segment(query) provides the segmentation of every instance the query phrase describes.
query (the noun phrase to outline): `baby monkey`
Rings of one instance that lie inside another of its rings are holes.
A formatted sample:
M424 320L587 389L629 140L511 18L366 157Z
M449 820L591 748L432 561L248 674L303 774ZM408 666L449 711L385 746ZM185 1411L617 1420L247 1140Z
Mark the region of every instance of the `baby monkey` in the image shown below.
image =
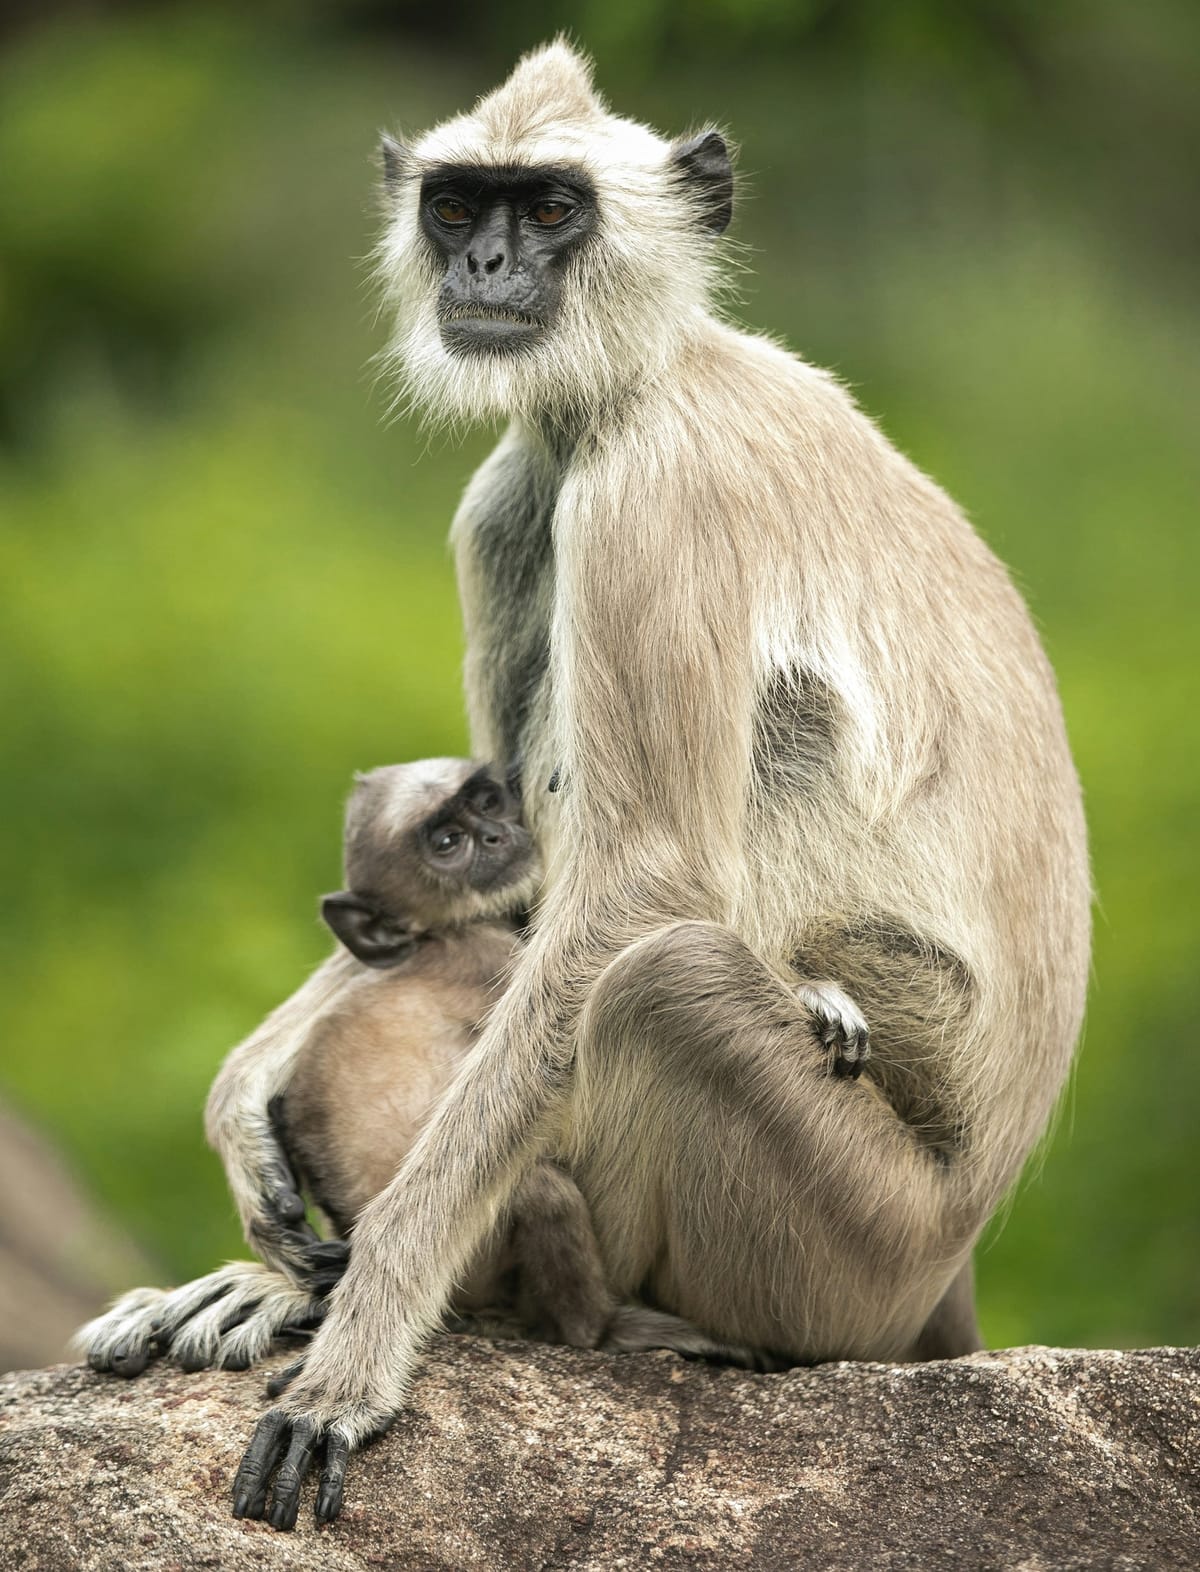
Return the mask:
M345 813L345 890L323 897L321 914L344 948L324 963L324 1002L316 1011L294 1010L300 991L228 1058L226 1069L249 1050L276 1065L266 1113L297 1179L343 1240L352 1239L357 1218L391 1182L472 1048L490 1009L503 992L523 943L521 926L542 874L514 785L477 761L438 759L380 768L358 776ZM498 1335L527 1335L575 1346L630 1351L660 1347L760 1368L776 1368L770 1355L719 1343L678 1317L636 1304L617 1304L608 1287L587 1203L569 1174L545 1159L533 1167L472 1265L453 1302L460 1323ZM77 1340L95 1367L133 1376L166 1347L183 1367L247 1365L267 1353L278 1333L315 1325L345 1262L345 1246L326 1242L315 1247L326 1267L319 1285L255 1263L235 1263L170 1293L136 1289L80 1332Z
M309 1194L342 1237L351 1238L356 1218L393 1177L473 1044L487 1013L505 987L522 942L518 925L541 875L513 786L472 761L439 759L377 769L359 777L346 811L345 890L322 899L322 918L361 965L329 1009L313 1023L285 1090L271 1105L272 1120L287 1154ZM522 1329L549 1340L594 1348L603 1340L614 1312L586 1205L573 1181L556 1164L541 1162L520 1188L508 1217L477 1259L455 1302L458 1310L510 1307Z

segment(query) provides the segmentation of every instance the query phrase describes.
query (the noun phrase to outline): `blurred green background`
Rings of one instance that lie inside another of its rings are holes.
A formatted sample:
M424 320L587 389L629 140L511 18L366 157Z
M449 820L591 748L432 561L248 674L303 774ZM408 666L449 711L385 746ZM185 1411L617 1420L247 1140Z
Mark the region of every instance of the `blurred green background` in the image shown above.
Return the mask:
M367 284L377 129L420 128L494 84L521 50L565 25L597 55L599 82L621 108L672 132L714 117L738 137L748 190L735 229L747 252L740 316L837 370L895 441L958 496L1026 591L1057 668L1089 809L1099 898L1092 997L1083 1052L1055 1134L979 1255L983 1322L990 1341L1129 1345L1200 1340L1198 875L1197 502L1199 494L1200 8L1191 3L1009 0L650 0L419 8L382 4L78 6L42 2L0 23L0 818L7 897L0 907L0 1094L58 1141L88 1185L172 1278L203 1271L242 1248L219 1170L199 1129L205 1090L222 1056L327 951L314 896L338 883L340 804L353 768L463 748L458 618L444 535L457 495L489 436L458 444L388 419L368 364L384 340Z

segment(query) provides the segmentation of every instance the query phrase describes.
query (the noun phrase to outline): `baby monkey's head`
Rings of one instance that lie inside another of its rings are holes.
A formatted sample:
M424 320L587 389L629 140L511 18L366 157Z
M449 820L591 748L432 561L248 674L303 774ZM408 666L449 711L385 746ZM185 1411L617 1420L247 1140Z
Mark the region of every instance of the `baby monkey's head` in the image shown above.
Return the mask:
M467 759L436 759L379 768L358 776L346 812L345 849L346 890L323 898L322 915L337 937L360 960L374 967L392 967L410 954L418 939L434 931L511 913L528 904L540 876L540 867L514 791L494 770Z

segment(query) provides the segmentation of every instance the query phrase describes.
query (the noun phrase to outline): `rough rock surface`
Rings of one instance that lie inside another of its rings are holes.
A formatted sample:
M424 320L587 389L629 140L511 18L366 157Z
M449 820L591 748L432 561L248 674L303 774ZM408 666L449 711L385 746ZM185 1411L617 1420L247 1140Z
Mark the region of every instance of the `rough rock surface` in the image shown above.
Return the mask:
M406 1417L353 1464L343 1519L318 1532L311 1518L312 1485L295 1534L230 1517L230 1480L262 1403L262 1372L186 1374L162 1367L131 1383L66 1366L0 1380L0 1567L28 1572L212 1568L352 1572L368 1569L500 1569L817 1568L829 1572L901 1568L1152 1569L1200 1567L1200 1355L1193 1351L1085 1352L1026 1349L916 1367L840 1364L767 1377L685 1363L672 1355L610 1356L460 1337L436 1340Z

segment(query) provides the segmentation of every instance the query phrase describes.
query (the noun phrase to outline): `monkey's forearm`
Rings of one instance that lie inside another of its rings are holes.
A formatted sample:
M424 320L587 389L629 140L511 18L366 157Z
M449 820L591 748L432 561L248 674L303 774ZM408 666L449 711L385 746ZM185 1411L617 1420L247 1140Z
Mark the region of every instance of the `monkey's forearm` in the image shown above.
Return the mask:
M226 1058L209 1094L205 1115L206 1138L220 1156L248 1244L268 1263L298 1279L310 1276L307 1252L318 1241L304 1221L305 1207L287 1157L269 1115L271 1100L284 1090L315 1021L337 1000L359 965L341 949L321 965L311 978Z

